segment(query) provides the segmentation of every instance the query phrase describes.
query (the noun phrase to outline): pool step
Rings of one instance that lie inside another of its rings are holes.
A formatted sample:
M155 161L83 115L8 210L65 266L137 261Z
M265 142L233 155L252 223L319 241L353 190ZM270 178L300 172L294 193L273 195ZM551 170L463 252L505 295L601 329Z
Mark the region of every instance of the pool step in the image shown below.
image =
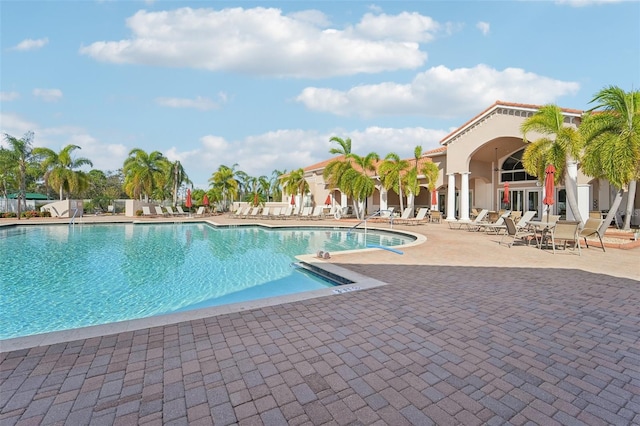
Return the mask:
M352 284L355 282L346 278L325 270L321 268L311 264L304 262L296 262L291 264L291 266L317 276L321 278L331 282L335 285L345 285Z

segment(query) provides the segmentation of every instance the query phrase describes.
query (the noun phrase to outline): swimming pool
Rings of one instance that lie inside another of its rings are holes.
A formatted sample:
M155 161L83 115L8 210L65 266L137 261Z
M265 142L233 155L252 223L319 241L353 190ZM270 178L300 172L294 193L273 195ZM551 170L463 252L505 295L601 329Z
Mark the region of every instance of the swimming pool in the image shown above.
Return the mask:
M0 228L0 339L4 339L152 316L198 308L308 291L333 285L328 282L290 267L297 255L315 253L320 250L332 252L364 248L368 245L396 246L412 241L411 237L393 233L368 231L366 235L361 231L349 233L343 228L289 228L271 229L259 226L217 227L204 223L173 223L169 224L117 224L21 226Z

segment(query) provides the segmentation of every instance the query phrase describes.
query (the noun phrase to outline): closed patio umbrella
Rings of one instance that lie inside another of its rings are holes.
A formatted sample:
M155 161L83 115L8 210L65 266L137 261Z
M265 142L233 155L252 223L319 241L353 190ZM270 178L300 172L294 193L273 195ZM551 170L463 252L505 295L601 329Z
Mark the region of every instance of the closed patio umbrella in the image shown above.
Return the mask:
M292 194L290 203L291 205L295 205L295 198L294 194Z
M209 199L207 194L205 193L202 201L203 205L208 209L209 203Z
M549 164L545 170L545 196L543 200L543 204L547 206L547 221L550 213L550 206L554 204L554 186L555 172L556 170L553 164Z
M432 191L431 200L431 204L432 206L436 206L437 204L437 191L435 190Z
M330 204L331 206L331 196L329 195L327 195L327 197L325 201L325 205L329 206Z
M509 182L505 182L504 185L504 193L502 202L508 205L510 200L509 187Z
M191 191L190 189L187 189L187 193L185 202L185 206L189 208L189 213L192 206L192 202Z

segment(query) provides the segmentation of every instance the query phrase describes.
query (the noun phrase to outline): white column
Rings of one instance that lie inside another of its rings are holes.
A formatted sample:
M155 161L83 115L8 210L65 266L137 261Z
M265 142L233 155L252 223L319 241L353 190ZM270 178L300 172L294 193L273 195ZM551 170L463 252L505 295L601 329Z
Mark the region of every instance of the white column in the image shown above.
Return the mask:
M380 210L384 210L388 209L387 194L387 190L382 186L379 187L380 195Z
M455 212L455 173L451 173L447 174L448 178L447 198L447 202L446 221L456 221Z
M464 172L461 174L460 207L460 221L470 221L469 212L469 172Z
M348 202L346 193L340 192L340 205L342 208L347 207L347 202Z
M410 193L407 196L407 207L410 207L412 210L412 212L415 211L415 196L412 192L408 192ZM413 212L412 214L408 217L413 217Z

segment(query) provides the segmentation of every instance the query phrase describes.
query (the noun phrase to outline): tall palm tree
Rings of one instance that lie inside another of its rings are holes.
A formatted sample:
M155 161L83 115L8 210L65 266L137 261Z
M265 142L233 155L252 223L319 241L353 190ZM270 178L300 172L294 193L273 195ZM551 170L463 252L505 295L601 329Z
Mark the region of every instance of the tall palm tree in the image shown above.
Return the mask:
M264 197L264 202L269 202L270 200L271 194L270 189L271 191L271 183L268 177L263 175L257 178L258 181L259 191Z
M309 191L309 185L304 176L304 169L298 168L300 169L294 170L287 175L283 177L283 185L287 194L300 194L301 200L305 193Z
M564 117L561 110L558 106L549 104L542 107L533 115L525 120L521 126L524 142L528 143L527 136L528 132L537 132L543 135L540 139L531 142L525 149L522 159L523 165L527 173L536 176L542 181L545 175L544 170L548 163L554 164L557 172L555 175L556 183L565 183L566 194L569 207L575 219L582 222L582 218L578 208L576 189L576 182L569 174L568 163L579 159L582 146L582 138L577 129L573 127L564 126Z
M123 168L125 191L130 197L148 200L156 188L164 186L167 182L166 173L169 163L162 153L157 150L147 154L143 149L135 148L129 152L129 156L125 159Z
M270 191L274 200L282 200L282 185L281 176L287 173L286 170L282 170L274 169L272 173L269 181L271 186Z
M339 155L327 164L323 172L324 179L328 182L330 186L337 188L346 193L340 186L340 182L343 181L343 175L352 168L351 159L352 161L352 142L350 138L344 139L334 136L330 138L330 142L334 142L338 144L340 148L333 147L329 149L330 154Z
M607 179L617 190L613 203L605 220L600 229L602 235L611 222L621 202L625 188L629 189L624 228L630 230L630 220L636 190L635 183L640 177L640 91L626 92L618 87L610 86L598 92L590 102L598 104L584 115L580 130L585 142L585 146L582 163L583 171L590 176Z
M403 194L403 180L406 180L406 171L409 166L409 162L400 158L396 153L392 152L387 154L384 160L379 167L379 173L383 187L388 190L393 188L399 197L401 212L404 211Z
M65 191L69 199L71 192L80 191L88 187L88 178L85 172L74 170L86 165L93 166L93 163L88 158L80 157L74 158L72 155L76 149L81 149L80 146L69 144L58 153L48 148L42 147L34 148L33 153L42 159L42 166L46 171L44 176L46 184L51 188L59 192L59 199L63 200Z
M25 199L27 174L29 168L35 160L32 144L34 133L29 130L20 140L8 134L4 134L5 141L9 145L9 149L0 147L3 152L3 156L11 168L15 169L19 188L17 199L17 218L20 219L21 213L21 201L26 211L26 197Z
M234 164L231 168L225 165L220 165L217 171L213 173L210 179L209 178L210 185L216 193L221 195L224 209L228 208L230 202L233 202L234 198L238 195L239 185L235 177L235 168L238 164Z
M170 164L170 175L169 184L171 185L172 197L173 206L177 206L179 188L184 184L192 184L192 182L189 178L184 169L180 161L176 160L176 161Z
M342 178L341 184L346 190L348 194L352 196L357 219L364 219L365 215L365 200L373 194L375 190L375 184L372 178L376 173L376 164L380 158L376 152L371 152L365 156L361 156L353 153L349 157L353 159L354 166L348 170Z

